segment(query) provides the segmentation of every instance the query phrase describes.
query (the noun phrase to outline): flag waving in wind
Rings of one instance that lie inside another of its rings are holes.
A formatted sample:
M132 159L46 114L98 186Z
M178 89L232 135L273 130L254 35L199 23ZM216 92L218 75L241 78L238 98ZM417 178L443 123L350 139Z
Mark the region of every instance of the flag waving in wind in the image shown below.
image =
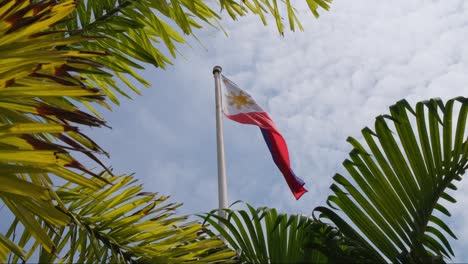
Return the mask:
M235 84L224 76L220 76L222 77L221 91L222 95L222 109L225 116L230 119L239 123L255 125L259 127L275 163L283 175L287 183L295 198L298 199L307 191L303 186L305 183L295 175L290 166L288 150L286 143L284 139L267 113L253 100L249 94L241 89Z

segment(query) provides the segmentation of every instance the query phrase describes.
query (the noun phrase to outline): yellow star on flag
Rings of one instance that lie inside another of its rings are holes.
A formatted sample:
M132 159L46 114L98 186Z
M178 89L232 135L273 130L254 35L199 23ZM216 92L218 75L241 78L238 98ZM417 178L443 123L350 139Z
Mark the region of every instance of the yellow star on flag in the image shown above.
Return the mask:
M236 93L231 91L229 96L228 94L227 97L230 100L229 103L230 106L236 105L237 110L241 110L241 108L246 107L244 108L249 109L251 105L253 105L255 104L253 100L251 99L250 95L246 94L241 91L237 94Z

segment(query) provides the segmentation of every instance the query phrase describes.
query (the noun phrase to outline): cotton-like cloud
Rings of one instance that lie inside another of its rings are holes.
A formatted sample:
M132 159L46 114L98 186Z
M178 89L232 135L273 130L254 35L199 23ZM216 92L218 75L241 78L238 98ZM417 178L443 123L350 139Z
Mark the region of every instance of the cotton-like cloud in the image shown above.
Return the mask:
M233 123L225 119L225 139L230 201L242 199L256 206L267 205L287 212L310 213L315 206L324 204L328 194L332 176L337 172L344 172L340 164L346 158L350 148L344 140L349 136L359 137L359 131L365 126L372 126L376 115L388 112L388 106L403 98L407 98L411 104L433 97L440 97L445 100L468 92L468 2L463 0L431 1L427 0L403 1L340 0L333 3L332 10L315 21L306 9L305 0L298 5L306 32L289 33L283 38L278 35L273 23L264 28L257 17L242 18L237 23L225 22L228 39L220 31L199 34L207 50L200 48L194 41L194 49L181 49L188 60L176 59L176 65L167 72L151 69L143 73L156 86L132 102L125 102L115 113L107 115L114 130L110 132L98 132L99 141L113 154L110 163L121 172L136 172L149 190L173 195L174 200L186 203L181 212L192 213L209 210L217 205L216 158L212 66L219 64L224 68L224 73L241 87L249 91L259 104L270 113L289 145L291 160L295 173L306 181L309 192L299 201L295 201L281 175L276 168L257 128ZM455 216L451 219L460 239L453 243L458 262L468 261L468 256L462 249L468 247L468 228L464 209L466 184L462 185L455 196L460 202L451 208Z

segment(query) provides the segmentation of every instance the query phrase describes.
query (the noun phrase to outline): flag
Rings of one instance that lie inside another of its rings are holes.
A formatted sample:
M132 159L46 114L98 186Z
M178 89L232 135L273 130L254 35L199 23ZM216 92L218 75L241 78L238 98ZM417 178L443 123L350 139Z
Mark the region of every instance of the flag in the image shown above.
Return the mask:
M307 190L303 187L305 183L295 175L290 166L288 149L284 139L269 116L252 98L249 94L241 89L234 83L222 75L222 79L221 90L222 96L221 100L223 113L228 118L239 123L255 125L259 127L276 165L283 175L287 183L295 198L299 199Z

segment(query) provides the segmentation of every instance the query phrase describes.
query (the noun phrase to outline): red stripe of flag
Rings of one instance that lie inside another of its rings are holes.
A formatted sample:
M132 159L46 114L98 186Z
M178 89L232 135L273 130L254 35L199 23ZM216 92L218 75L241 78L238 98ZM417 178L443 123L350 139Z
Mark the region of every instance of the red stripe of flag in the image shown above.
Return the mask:
M297 200L307 191L303 186L305 183L295 175L290 166L290 163L288 149L284 139L267 113L263 112L250 112L248 113L242 113L234 115L224 115L228 118L239 123L256 125L259 127L271 153L273 160L283 175L290 189Z

